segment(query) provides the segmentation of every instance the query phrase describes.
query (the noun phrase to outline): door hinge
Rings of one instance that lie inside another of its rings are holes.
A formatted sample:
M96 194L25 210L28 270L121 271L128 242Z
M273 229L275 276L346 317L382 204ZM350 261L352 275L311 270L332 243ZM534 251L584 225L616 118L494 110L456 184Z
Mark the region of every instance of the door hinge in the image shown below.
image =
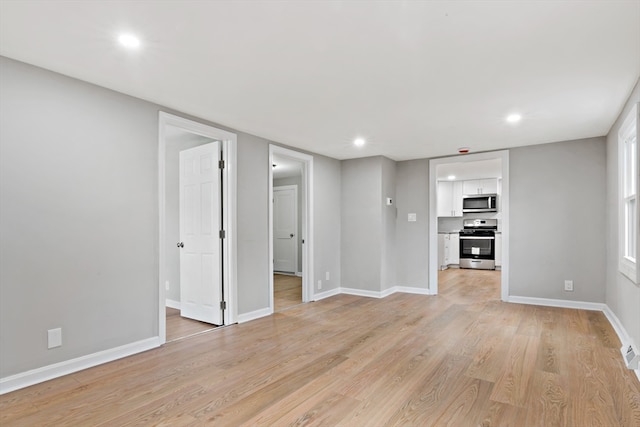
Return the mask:
M219 167L220 169L224 169L225 165L225 164L224 160L219 160Z
M220 301L220 308L221 310L225 310L226 308L226 301Z
M220 239L224 239L226 236L225 230L220 230L219 235Z

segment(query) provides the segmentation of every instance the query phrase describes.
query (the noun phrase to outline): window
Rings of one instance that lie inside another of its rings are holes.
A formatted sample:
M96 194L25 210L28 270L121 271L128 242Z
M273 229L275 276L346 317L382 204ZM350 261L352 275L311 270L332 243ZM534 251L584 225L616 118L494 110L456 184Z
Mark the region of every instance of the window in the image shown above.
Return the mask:
M638 139L637 135L638 117L638 109L636 104L630 112L621 127L618 133L620 158L619 168L620 172L619 188L620 200L620 271L636 283L639 283L638 270L638 179Z

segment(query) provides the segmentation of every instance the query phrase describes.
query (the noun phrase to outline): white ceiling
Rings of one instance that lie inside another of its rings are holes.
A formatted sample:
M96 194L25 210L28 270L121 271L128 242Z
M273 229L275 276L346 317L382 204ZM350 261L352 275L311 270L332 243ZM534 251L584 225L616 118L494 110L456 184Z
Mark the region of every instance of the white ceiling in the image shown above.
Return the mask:
M442 164L438 165L436 172L437 180L447 180L449 175L454 175L456 181L463 180L490 178L502 178L502 167L500 158L495 158L495 159L467 162L462 162Z
M469 146L472 152L606 135L640 75L640 1L303 1L16 1L0 0L0 54L167 106L195 116L296 147L342 159L382 154L395 160L452 155L461 146ZM140 35L143 45L137 52L125 51L115 42L120 31L130 31ZM515 110L525 117L518 126L505 124L504 117ZM351 144L356 136L366 137L367 145L359 150Z

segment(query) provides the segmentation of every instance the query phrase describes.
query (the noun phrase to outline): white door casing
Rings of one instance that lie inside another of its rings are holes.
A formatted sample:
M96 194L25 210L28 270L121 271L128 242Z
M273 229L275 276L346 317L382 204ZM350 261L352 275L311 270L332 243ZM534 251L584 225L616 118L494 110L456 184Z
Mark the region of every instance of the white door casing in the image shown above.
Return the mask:
M298 243L300 238L297 234L298 213L297 190L297 185L274 187L273 192L273 215L274 259L274 271L292 273L296 273L298 269Z
M218 325L223 324L221 305L222 300L220 234L221 226L220 170L218 164L220 153L220 142L216 141L180 152L180 243L180 278L181 316Z

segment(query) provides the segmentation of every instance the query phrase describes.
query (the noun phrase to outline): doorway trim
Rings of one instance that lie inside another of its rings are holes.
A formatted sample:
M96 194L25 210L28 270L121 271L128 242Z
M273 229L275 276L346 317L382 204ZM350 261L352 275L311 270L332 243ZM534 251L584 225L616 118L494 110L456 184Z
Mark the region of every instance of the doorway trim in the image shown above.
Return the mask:
M226 234L222 242L223 256L221 265L224 272L222 283L224 299L227 304L224 323L228 325L237 322L237 245L236 241L237 175L236 159L237 135L214 127L160 111L159 115L158 166L159 238L158 244L159 252L158 262L159 274L158 287L159 291L158 308L158 333L160 344L166 343L166 317L165 313L166 299L165 281L166 277L166 258L167 250L165 242L166 212L166 184L165 179L166 157L166 126L173 126L188 132L221 141L222 158L224 162L222 190L222 226Z
M502 175L501 212L502 252L501 285L501 301L507 301L509 294L509 195L510 188L509 181L509 150L500 151L488 152L432 159L429 162L429 288L429 294L434 295L438 294L438 256L437 229L438 225L437 212L437 166L443 164L472 162L500 158L501 162Z
M269 220L268 224L269 234L269 314L274 313L274 283L273 279L274 269L273 261L274 257L273 246L273 240L274 236L273 229L273 171L274 155L291 158L299 161L303 164L302 177L302 188L303 186L301 225L303 243L302 248L302 303L308 302L313 299L314 255L314 229L313 202L314 198L313 191L313 156L278 146L269 144L269 161L268 165L269 175Z

